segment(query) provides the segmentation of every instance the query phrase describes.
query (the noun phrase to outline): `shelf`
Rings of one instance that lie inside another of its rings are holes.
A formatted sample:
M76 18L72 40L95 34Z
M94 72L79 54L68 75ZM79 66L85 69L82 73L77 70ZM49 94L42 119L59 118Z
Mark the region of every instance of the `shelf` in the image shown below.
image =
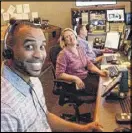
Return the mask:
M89 33L87 34L92 36L95 35L106 35L107 33L106 32L102 33L96 33L98 32L94 33L96 32L93 33Z
M91 19L90 21L94 20L98 20L98 21L102 20L106 21L106 19Z
M107 26L105 25L95 25L91 24L89 25L98 26Z

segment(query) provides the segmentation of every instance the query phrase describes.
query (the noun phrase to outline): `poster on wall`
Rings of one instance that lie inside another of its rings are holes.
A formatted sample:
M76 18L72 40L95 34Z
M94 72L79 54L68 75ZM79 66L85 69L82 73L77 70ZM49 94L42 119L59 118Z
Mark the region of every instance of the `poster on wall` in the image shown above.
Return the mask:
M24 13L30 13L30 9L29 4L23 4L23 9Z
M16 5L16 7L17 13L23 13L22 5L20 4L21 5Z
M12 5L10 5L7 11L11 16L14 12L16 8Z
M4 14L3 12L3 19L4 21L8 21L9 19L9 13L5 12Z

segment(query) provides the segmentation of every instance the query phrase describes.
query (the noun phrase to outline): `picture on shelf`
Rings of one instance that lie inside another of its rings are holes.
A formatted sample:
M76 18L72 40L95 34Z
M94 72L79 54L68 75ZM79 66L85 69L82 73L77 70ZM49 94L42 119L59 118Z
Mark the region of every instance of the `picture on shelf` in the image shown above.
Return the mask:
M124 9L117 9L115 10L107 10L107 21L124 21L125 20L124 15Z

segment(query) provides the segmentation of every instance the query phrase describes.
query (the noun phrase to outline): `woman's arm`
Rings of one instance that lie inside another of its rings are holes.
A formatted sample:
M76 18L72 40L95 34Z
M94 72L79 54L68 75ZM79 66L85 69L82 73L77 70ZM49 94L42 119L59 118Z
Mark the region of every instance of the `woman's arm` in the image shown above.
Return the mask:
M105 77L108 75L107 71L102 70L104 71L101 70L93 64L89 65L88 64L88 69L92 71L93 72L95 72L99 74L100 76Z
M78 87L78 89L80 89L85 88L85 84L84 83L79 77L72 75L64 73L63 73L59 75L58 79L60 79L71 82L75 82Z

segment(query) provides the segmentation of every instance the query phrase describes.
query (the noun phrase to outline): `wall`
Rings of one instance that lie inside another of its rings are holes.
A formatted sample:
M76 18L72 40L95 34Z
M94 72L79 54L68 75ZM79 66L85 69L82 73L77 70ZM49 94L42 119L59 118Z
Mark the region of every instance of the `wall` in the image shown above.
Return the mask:
M40 17L43 19L48 19L51 25L52 24L58 26L62 28L69 27L71 27L71 8L75 8L76 7L75 5L75 1L67 1L67 2L65 1L61 2L57 1L51 2L25 2L27 1L23 2L22 1L20 2L3 2L2 0L1 4L1 8L3 8L6 12L7 10L8 9L10 4L14 5L14 6L18 4L30 4L30 10L33 12L38 12ZM122 1L116 3L120 5L124 4L125 6L125 10L126 12L130 12L131 11L130 8L130 3L129 1L125 2L120 2ZM1 17L1 24L5 24L4 23L2 16Z

